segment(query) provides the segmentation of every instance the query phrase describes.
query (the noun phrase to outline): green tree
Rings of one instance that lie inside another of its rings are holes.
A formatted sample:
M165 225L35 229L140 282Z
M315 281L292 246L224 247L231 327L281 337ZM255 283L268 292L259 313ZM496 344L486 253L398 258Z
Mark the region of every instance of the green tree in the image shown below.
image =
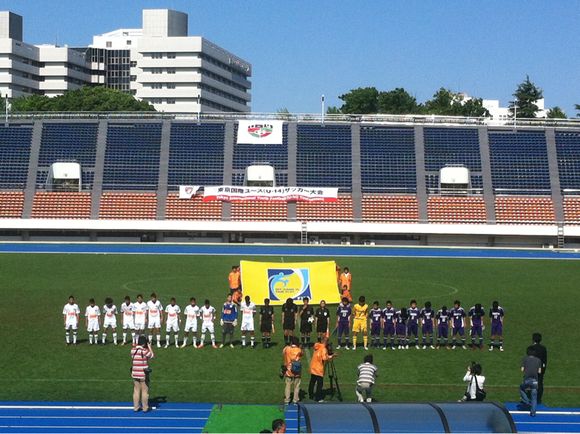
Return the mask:
M349 92L338 97L344 102L340 109L342 113L361 114L370 114L378 112L378 99L379 91L374 87L368 87L362 88L353 89Z
M580 108L580 104L575 104L575 111L576 109L579 113L577 113L577 117L580 117Z
M327 109L326 113L329 114L340 114L342 113L340 109L338 107L334 106L329 106Z
M554 108L549 109L547 113L547 117L553 119L566 119L567 117L565 113L559 106L552 107Z
M538 110L536 103L539 99L543 98L543 92L541 88L537 87L534 83L530 81L529 76L526 76L526 78L523 82L519 84L513 95L515 98L515 102L516 106L514 111L514 103L512 102L510 106L510 111L511 117L515 115L520 118L535 118Z
M463 116L472 117L484 117L491 116L489 112L483 105L483 98L471 98L463 103L461 108L461 112Z
M417 103L416 99L403 88L397 88L386 92L380 92L378 96L378 113L399 114L415 114L420 112L420 107Z
M12 111L17 112L40 112L45 111L68 112L78 112L82 111L93 112L134 111L155 111L154 107L147 102L136 100L132 95L116 90L99 86L97 87L84 87L79 89L66 92L62 95L52 98L44 96L35 95L17 98L12 101Z
M465 99L465 95L461 93L457 93L445 88L440 88L433 96L431 100L426 101L423 112L427 114L450 116L483 117L489 115L488 110L483 107L483 100L480 98L473 98Z

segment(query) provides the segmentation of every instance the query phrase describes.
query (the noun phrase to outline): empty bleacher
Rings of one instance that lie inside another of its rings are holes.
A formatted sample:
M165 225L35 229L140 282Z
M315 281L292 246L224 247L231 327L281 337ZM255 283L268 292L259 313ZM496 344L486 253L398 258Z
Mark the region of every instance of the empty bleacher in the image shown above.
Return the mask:
M360 135L361 157L361 180L363 190L371 192L412 193L416 192L416 177L414 133L413 128L373 127L362 126Z
M196 195L189 199L180 199L178 194L172 193L167 196L167 202L165 218L169 220L221 220L222 216L222 202L218 201L213 201L203 202L203 195Z
M580 196L564 196L563 202L564 212L564 218L567 223L576 224L580 224Z
M246 220L253 221L287 221L287 202L271 201L244 201L242 202L231 202L231 220L238 221L242 221Z
M99 214L99 219L130 219L139 220L156 219L157 198L156 193L139 193L117 192L104 192L101 197L101 202Z
M484 199L480 196L465 196L461 197L439 196L430 196L428 199L428 216L429 222L436 223L486 223L486 211Z
M36 192L34 198L31 218L42 218L75 219L89 219L91 215L91 194L87 192Z
M351 129L349 125L328 125L298 124L297 129L297 186L336 187L341 188L349 192L352 187L352 150Z
M223 168L225 123L173 123L171 128L169 158L169 164L168 183L171 189L181 185L221 185L223 181Z
M98 128L98 123L63 123L59 122L55 123L45 122L43 126L36 182L42 186L46 181L48 172L52 164L56 162L75 162L80 163L82 171L82 178L83 188L90 189L93 182Z
M24 199L24 193L21 191L0 191L0 218L21 218L23 209Z
M161 123L139 123L115 124L111 123L108 127L103 178L103 188L109 190L153 190L157 188L158 182L161 135Z
M17 124L8 126L0 126L0 188L7 189L21 189L25 187L27 180L27 176L32 136L32 125L28 124L20 125Z
M413 195L364 195L362 199L362 211L363 221L368 222L381 222L385 223L398 222L418 222L419 218L417 197Z
M555 137L560 181L561 189L567 189L580 190L580 132L576 131L556 131Z
M352 199L350 195L339 195L337 202L296 202L296 212L298 221L352 221L353 219Z
M551 197L521 196L496 196L495 203L496 221L499 223L529 223L534 224L551 223L555 223L555 215L553 203Z

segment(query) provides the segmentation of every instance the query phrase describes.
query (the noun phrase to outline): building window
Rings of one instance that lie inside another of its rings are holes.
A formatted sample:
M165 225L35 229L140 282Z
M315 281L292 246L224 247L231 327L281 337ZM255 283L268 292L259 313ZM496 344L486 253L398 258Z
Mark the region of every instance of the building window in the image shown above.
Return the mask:
M162 83L152 83L151 86L152 89L161 89L162 87Z
M175 104L175 99L166 99L166 103L169 104Z
M167 58L170 59L175 59L176 57L176 53L167 53Z
M130 67L135 67L137 66L137 62L135 61L131 61L130 63Z
M126 45L128 45L128 46L132 44L132 41L130 40L126 40Z
M176 72L175 68L167 68L167 74L175 74Z
M167 83L166 86L167 89L175 89L176 87L175 83Z
M161 53L154 52L156 53L151 53L151 58L154 59L161 59L163 58L163 54Z
M112 46L112 42L111 41L107 41L106 43L106 47L109 48L113 47Z
M152 68L151 73L154 74L160 74L162 73L162 69L160 68Z

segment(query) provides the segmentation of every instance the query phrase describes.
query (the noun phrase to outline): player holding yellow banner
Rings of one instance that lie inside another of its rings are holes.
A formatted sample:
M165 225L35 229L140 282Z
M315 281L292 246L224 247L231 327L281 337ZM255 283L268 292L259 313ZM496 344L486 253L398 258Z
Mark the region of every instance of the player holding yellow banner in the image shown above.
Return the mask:
M357 337L358 333L363 333L363 339L364 349L368 351L368 338L367 334L368 312L368 304L366 304L364 296L360 296L358 304L355 304L353 308L353 314L354 318L353 325L353 350L356 350L357 341Z

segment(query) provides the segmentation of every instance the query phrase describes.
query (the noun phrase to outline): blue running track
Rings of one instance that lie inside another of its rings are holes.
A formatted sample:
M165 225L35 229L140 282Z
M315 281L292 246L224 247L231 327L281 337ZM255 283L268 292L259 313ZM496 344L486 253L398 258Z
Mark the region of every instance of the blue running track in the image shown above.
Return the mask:
M580 251L570 250L526 249L470 248L399 247L369 246L324 246L274 245L238 244L208 244L118 243L0 243L0 253L50 253L73 254L152 254L175 255L221 255L244 256L312 256L335 257L414 257L437 258L477 258L500 259L557 259L580 260Z

